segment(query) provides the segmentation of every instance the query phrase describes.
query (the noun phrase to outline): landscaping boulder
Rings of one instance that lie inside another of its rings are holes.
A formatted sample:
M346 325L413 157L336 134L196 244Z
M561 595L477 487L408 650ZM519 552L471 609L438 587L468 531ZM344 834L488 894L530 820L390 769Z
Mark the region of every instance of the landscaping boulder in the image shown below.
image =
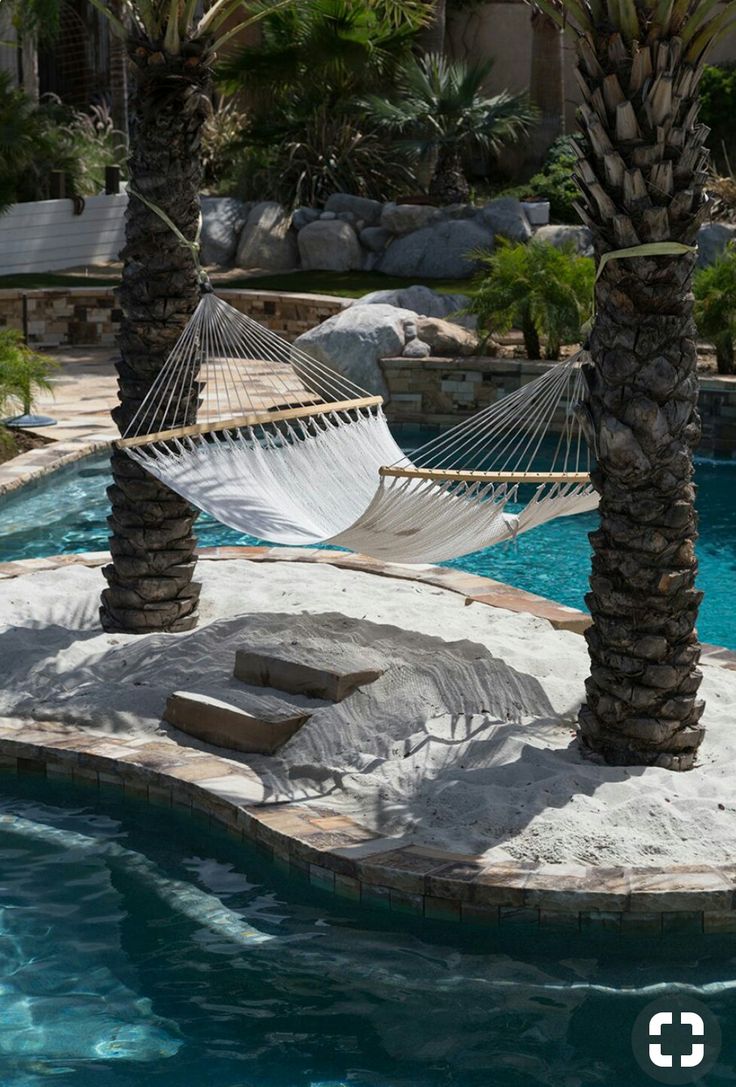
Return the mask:
M479 268L480 262L473 252L479 250L491 251L494 245L492 232L477 220L448 221L436 223L394 240L383 255L377 267L379 271L385 274L398 276L436 278L462 278L470 275Z
M320 210L309 207L300 207L294 210L292 217L292 225L297 231L300 230L309 223L320 219Z
M383 250L392 236L385 228L378 226L367 226L360 231L359 235L359 239L362 245L372 253L377 253Z
M237 266L246 269L258 269L275 272L290 270L298 266L298 257L295 233L291 229L291 216L279 203L271 201L256 203L250 213L246 224L241 234L237 250Z
M582 225L562 224L550 224L538 228L533 239L546 242L558 248L563 248L572 245L577 254L583 256L593 256L593 239L592 232L586 227Z
M459 293L455 294L437 292L424 285L413 285L405 288L382 290L371 292L356 300L352 305L387 304L410 310L419 315L449 319L466 327L475 327L476 319L472 316L460 316L458 311L462 310L468 306L470 300L468 296Z
M349 223L336 219L326 221L321 219L304 227L298 234L298 248L302 267L306 270L318 270L345 271L363 268L363 254L354 229Z
M202 264L226 266L232 263L237 251L238 239L252 207L252 203L246 204L234 198L203 196L201 200L202 226L200 241L200 259Z
M355 221L362 220L366 226L378 225L384 205L380 201L344 193L334 193L329 196L325 204L325 210L338 214L349 213L353 215Z
M417 334L419 339L430 346L432 356L468 356L476 353L479 346L479 339L475 332L449 321L434 317L417 317Z
M698 252L698 265L704 267L713 264L722 253L730 242L736 240L736 225L723 223L706 223L700 227L697 238Z
M395 235L404 235L418 230L441 216L441 212L435 207L428 205L398 204L391 202L383 206L380 219L380 225Z
M491 232L494 237L498 236L508 239L513 242L526 242L531 238L533 232L520 201L514 197L499 197L482 208L478 213L478 218Z
M371 393L388 399L388 391L379 362L382 358L400 356L406 340L404 321L416 319L416 315L410 311L387 305L369 305L365 306L352 306L298 337L294 342L294 346ZM295 368L299 370L298 362L294 361Z

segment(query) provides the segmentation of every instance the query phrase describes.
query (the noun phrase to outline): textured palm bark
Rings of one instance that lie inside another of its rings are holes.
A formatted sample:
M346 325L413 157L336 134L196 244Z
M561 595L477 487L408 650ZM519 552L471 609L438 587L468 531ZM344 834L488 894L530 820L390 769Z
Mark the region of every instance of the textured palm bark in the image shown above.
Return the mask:
M191 506L132 461L124 451L114 451L111 458L113 483L108 490L112 508L109 520L112 563L103 570L109 586L102 592L101 621L105 630L137 633L187 630L196 625L199 587L193 580L196 541L193 530L196 513ZM137 84L132 107L130 186L164 211L187 238L195 238L198 223L201 168L198 150L207 107L208 68L200 63L198 51L185 48L180 56L169 57L140 43L130 46ZM118 342L122 356L117 363L119 403L112 416L123 434L193 312L199 298L198 276L190 253L154 211L132 196L126 213L126 240L120 301L123 314ZM179 426L195 421L196 402L181 404ZM156 430L156 418L149 419L147 429Z
M592 666L579 722L582 743L614 764L652 764L675 769L691 768L703 736L698 643L695 627L701 595L695 587L697 524L691 455L699 439L696 362L691 287L693 254L609 261L597 284L597 314L591 341L592 366L588 368L587 425L599 466L593 479L600 496L600 528L590 536L594 552L588 604L594 622L586 634ZM594 55L587 37L579 42L579 72L586 101L579 114L587 152L577 171L585 202L580 211L594 232L597 255L646 242L673 241L693 245L703 213L707 131L697 124L697 72L681 61L681 43L674 39L630 49L614 34Z
M464 172L461 153L451 147L444 147L440 149L429 188L429 195L441 205L447 205L467 202L470 197L470 187Z

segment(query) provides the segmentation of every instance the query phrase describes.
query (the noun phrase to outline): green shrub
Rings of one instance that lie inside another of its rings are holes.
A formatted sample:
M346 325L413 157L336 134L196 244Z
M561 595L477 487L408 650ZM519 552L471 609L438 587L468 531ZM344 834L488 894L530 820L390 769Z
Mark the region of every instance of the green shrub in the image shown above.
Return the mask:
M550 214L553 221L563 223L575 223L579 221L579 217L573 205L581 194L573 178L573 168L579 156L579 150L574 137L564 136L554 142L549 151L548 156L540 172L533 176L524 188L526 193L543 197L550 201Z
M414 179L402 151L384 143L372 132L349 117L330 116L325 109L318 109L303 125L299 134L267 147L259 146L248 149L241 160L239 177L235 184L236 191L243 199L260 199L265 191L272 198L290 206L304 205L319 206L334 192L347 192L380 200L388 200L411 187Z
M21 334L13 329L1 329L0 334L0 414L28 412L33 408L35 397L39 391L49 391L51 387L49 378L56 366L54 360L35 351L26 345Z
M708 140L715 163L720 172L730 174L736 165L736 136L734 132L734 116L736 116L736 65L731 64L720 66L705 66L700 85L700 121L709 127L711 131Z
M734 339L736 335L736 248L732 243L714 264L697 272L694 279L695 308L694 315L699 333L715 346L719 373L728 375L736 372L734 361Z
M506 332L512 328L521 328L528 357L535 359L541 357L541 339L546 343L545 358L558 360L562 344L579 342L582 327L592 314L594 282L594 264L592 259L576 255L573 248L559 249L546 242L512 243L502 239L493 253L478 254L484 265L484 271L476 282L469 311L477 315L480 327L487 332Z
M114 129L108 109L95 105L87 112L77 111L65 105L55 96L47 96L37 106L21 91L14 87L8 75L0 71L0 212L14 202L47 199L50 194L49 184L52 171L61 170L67 175L72 193L81 196L92 195L103 190L106 165L121 164L124 158L124 137Z

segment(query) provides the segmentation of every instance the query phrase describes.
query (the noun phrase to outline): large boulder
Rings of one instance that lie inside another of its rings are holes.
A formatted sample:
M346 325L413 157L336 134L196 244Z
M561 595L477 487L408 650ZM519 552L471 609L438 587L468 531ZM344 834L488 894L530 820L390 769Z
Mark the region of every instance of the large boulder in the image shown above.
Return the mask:
M298 248L302 266L306 270L318 270L345 271L363 268L363 254L354 229L349 223L338 219L330 220L321 220L305 225L298 235Z
M467 307L470 300L468 296L460 293L453 294L437 292L424 285L414 285L404 288L373 291L354 301L353 306L364 305L386 304L406 309L427 317L450 319L455 323L471 328L475 328L476 318L469 315L460 316L459 312Z
M381 217L383 206L381 202L376 200L344 193L334 193L329 196L325 204L325 210L336 214L347 213L354 215L354 221L362 220L365 226L374 226L378 224Z
M200 259L203 265L216 265L225 266L231 264L235 257L238 244L238 239L252 207L252 203L246 204L234 198L203 196L201 200L202 226L200 240Z
M383 206L380 219L380 225L394 235L403 235L415 231L440 218L441 212L436 208L430 205L397 204L390 202Z
M533 232L520 201L513 197L499 197L483 207L478 213L478 219L488 227L494 237L499 236L515 242L527 242L531 237Z
M593 256L593 238L591 230L583 225L549 224L538 228L534 236L534 241L546 242L560 249L572 246L577 255L586 256Z
M239 267L246 269L257 269L276 272L294 269L299 264L295 232L291 228L291 216L278 202L264 201L254 205L238 242L236 262Z
M302 206L295 209L292 215L292 225L296 231L300 230L309 223L320 219L320 210L309 207Z
M488 228L476 219L440 222L423 228L393 241L381 258L377 268L382 273L396 276L436 278L462 278L470 275L480 267L480 262L473 251L493 249L493 235Z
M706 223L700 227L697 238L698 254L698 265L704 267L713 264L724 251L729 243L736 240L736 225L723 223Z
M479 339L475 332L449 321L434 317L417 317L417 335L420 340L429 345L432 355L453 357L458 356L468 356L477 353L479 345Z
M388 399L388 390L379 362L382 358L400 356L406 340L404 321L416 319L416 315L410 311L386 305L352 306L298 337L293 345L371 393Z

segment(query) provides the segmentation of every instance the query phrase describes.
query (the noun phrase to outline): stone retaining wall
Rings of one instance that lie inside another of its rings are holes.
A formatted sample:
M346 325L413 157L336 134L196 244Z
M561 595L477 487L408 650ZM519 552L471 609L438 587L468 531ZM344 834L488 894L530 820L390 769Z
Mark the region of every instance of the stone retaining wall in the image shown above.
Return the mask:
M411 359L402 357L384 359L381 364L391 396L387 409L388 418L393 422L418 423L441 426L453 425L469 417L536 378L548 368L548 363L511 359L474 357L455 360L445 358ZM736 457L736 377L713 377L701 377L699 405L703 424L703 437L698 452L702 456Z
M116 301L114 288L108 287L76 287L32 290L0 290L0 328L9 327L26 333L28 341L34 347L87 346L114 346L121 313ZM221 289L217 294L239 310L290 340L339 312L349 304L351 300L330 296L296 294L236 289Z

